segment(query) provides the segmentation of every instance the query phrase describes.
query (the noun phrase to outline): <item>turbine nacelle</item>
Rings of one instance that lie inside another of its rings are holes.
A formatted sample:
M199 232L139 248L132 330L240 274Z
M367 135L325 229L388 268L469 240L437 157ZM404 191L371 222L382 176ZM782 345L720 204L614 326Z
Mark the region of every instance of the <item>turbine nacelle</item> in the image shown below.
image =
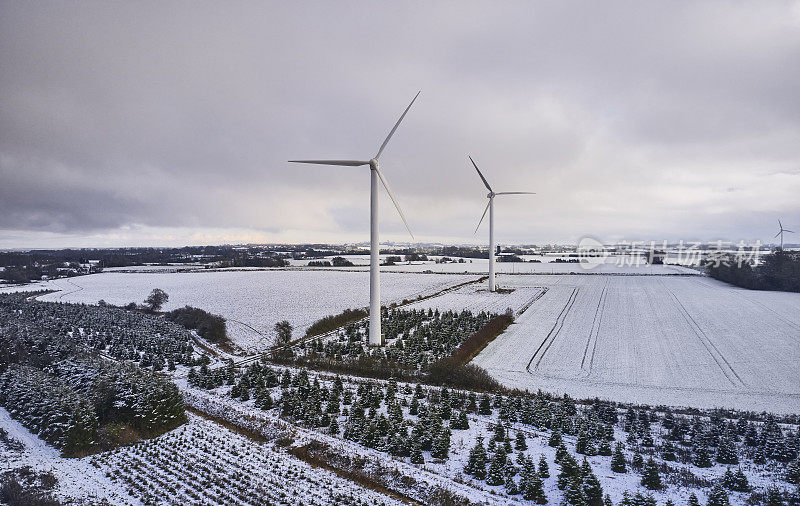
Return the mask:
M378 168L378 160L375 158L371 158L368 163L369 165L371 170L377 170Z

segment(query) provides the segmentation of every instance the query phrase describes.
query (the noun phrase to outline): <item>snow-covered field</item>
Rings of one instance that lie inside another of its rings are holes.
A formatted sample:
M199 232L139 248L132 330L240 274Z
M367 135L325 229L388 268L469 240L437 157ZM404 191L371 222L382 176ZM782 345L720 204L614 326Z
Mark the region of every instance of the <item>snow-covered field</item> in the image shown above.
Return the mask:
M510 308L516 313L522 311L540 297L545 290L541 287L519 287L509 293L499 292L490 292L486 282L478 284L469 284L438 296L409 304L406 309L437 309L441 311L456 311L469 310L475 313L483 311L498 313L502 313Z
M58 289L51 283L53 282L43 281L25 284L16 284L0 285L0 294L7 293L14 293L32 291L52 289Z
M567 393L579 397L598 397L627 402L790 412L800 412L800 293L748 291L700 276L501 276L500 285L547 287L547 291L509 329L474 359L507 386Z
M46 285L61 291L41 297L42 301L95 303L102 299L111 304L122 305L132 301L141 303L153 288L162 288L171 297L163 309L169 310L187 305L198 307L227 318L228 333L236 343L246 349L260 349L272 343L274 323L286 319L295 327L295 335L300 336L309 325L320 318L350 308L368 306L369 290L369 272L290 270L255 270L176 273L129 273L109 272L53 281ZM383 304L387 304L437 292L447 287L478 278L473 275L414 274L384 273L381 278Z
M496 272L501 273L581 274L588 273L643 274L700 274L697 270L677 265L652 265L645 262L641 256L621 255L609 256L605 258L588 258L582 263L554 262L556 258L566 259L568 257L558 257L534 255L523 255L524 259L529 260L535 259L541 261L519 263L495 262ZM420 272L429 271L439 273L488 273L488 259L475 259L465 258L463 264L459 262L436 264L432 255L431 260L425 262L403 263L382 267L385 272ZM345 257L356 265L346 269L368 270L369 255L352 255ZM306 266L308 260L292 261L292 266ZM381 255L382 262L389 255ZM331 260L327 257L319 260Z

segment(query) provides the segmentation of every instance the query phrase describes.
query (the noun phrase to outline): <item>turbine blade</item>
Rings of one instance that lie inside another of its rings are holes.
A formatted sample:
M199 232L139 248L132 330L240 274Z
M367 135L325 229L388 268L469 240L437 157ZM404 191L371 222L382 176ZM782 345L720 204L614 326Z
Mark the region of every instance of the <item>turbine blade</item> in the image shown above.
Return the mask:
M489 201L486 206L477 226L474 232L474 234L476 234L489 208L491 201Z
M367 161L348 160L290 160L287 162L293 163L316 164L328 165L341 166L358 166L367 165L371 162Z
M413 240L414 236L410 228L402 211L398 202L393 193L389 187L387 182L382 173L376 167L375 169L379 177L396 208L404 224Z
M479 175L488 190L491 192L493 191L485 178L478 168L476 164L470 155L469 158Z
M514 195L531 194L535 194L535 192L500 192L495 194L496 195Z
M783 230L781 230L781 231L777 233L774 237L775 238L779 236L783 233Z
M779 218L778 220L779 224L779 228L782 229L783 229L782 224Z
M794 231L784 229L783 231L789 233L794 233Z
M380 157L386 146L400 124L418 96L422 92L419 91L405 110L389 133L384 141L375 157L376 161Z

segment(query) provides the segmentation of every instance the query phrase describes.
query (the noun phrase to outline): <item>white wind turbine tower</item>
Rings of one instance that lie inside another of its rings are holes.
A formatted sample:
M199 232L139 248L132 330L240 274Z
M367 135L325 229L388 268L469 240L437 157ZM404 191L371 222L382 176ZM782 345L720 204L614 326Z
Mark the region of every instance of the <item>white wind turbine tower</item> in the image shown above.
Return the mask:
M369 166L371 175L370 208L370 293L369 328L369 344L379 346L383 344L381 329L380 308L380 279L379 256L378 207L378 180L379 178L388 193L413 240L413 235L396 198L390 189L386 180L380 171L378 161L386 146L418 96L419 91L393 127L373 158L368 160L289 160L293 163L300 163L342 166Z
M793 231L786 229L784 229L780 220L778 220L779 224L779 232L773 237L776 238L780 235L780 249L783 250L783 245L784 241L783 234L786 233L794 233Z
M533 192L494 192L474 161L469 155L469 158L489 192L487 195L488 201L487 205L475 230L475 234L482 223L488 209L489 213L489 283L490 291L494 292L496 290L495 279L495 254L494 225L494 216L493 205L494 197L500 195L511 195L536 194Z

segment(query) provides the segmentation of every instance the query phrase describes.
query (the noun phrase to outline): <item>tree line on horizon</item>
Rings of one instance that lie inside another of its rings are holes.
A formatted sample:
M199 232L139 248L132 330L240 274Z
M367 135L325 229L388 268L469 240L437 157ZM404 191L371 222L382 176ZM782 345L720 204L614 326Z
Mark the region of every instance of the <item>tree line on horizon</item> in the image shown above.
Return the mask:
M708 260L705 265L707 274L714 278L740 287L757 290L768 290L794 292L800 292L800 253L778 250L773 253L765 256L760 264L754 266L747 262L738 262L734 258Z

